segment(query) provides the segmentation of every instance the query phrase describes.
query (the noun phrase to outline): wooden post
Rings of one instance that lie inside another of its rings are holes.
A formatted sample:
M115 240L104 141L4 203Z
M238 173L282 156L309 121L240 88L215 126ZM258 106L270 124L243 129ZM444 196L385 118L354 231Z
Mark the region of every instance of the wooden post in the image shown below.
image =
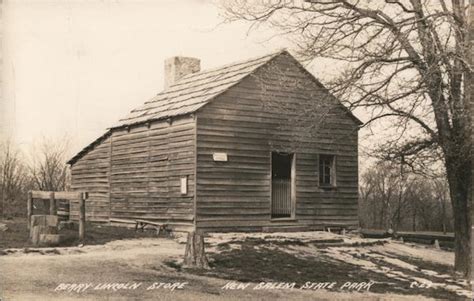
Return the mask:
M49 205L49 214L52 215L56 215L56 204L55 199L54 192L50 192L49 197L50 204Z
M28 192L27 201L27 228L30 229L31 225L32 207L32 192L30 191Z
M79 201L79 239L82 241L84 241L85 237L85 200L87 199L88 195L86 192L81 194L81 197Z

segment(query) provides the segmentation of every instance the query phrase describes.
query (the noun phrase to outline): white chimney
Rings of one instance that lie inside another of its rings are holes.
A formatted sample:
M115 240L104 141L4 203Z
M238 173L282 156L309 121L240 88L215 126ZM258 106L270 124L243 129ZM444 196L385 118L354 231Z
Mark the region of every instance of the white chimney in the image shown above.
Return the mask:
M200 60L196 58L189 57L185 57L175 56L177 57L172 57L165 60L165 65L164 88L166 89L183 77L188 74L195 73L200 71Z

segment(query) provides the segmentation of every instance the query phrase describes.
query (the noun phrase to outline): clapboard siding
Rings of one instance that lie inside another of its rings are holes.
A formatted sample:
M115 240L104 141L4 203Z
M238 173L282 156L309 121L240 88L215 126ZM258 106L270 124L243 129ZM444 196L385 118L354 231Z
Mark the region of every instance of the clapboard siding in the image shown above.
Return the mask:
M358 173L357 129L354 120L316 83L291 60L281 55L215 99L197 112L197 184L196 227L211 231L250 230L258 231L266 227L279 226L306 226L310 228L320 228L326 225L343 224L352 227L357 227ZM296 157L296 214L294 221L277 221L271 218L271 151L281 151L294 153ZM319 187L318 162L319 154L331 154L336 155L337 189L326 191ZM225 152L228 156L228 162L214 162L211 155L215 152Z
M110 178L111 217L121 219L146 219L165 222L175 228L192 226L194 218L194 187L195 183L194 174L195 148L195 119L189 116L168 121L153 122L149 125L142 125L115 131L113 135ZM186 176L188 180L188 191L187 195L182 195L180 189L180 178Z
M72 165L71 170L72 186L73 190L89 191L89 198L86 204L86 218L91 221L109 221L110 218L135 220L139 218L165 222L177 230L189 229L194 224L195 150L195 119L191 116L187 116L144 124L127 128L113 130L110 136L96 146ZM181 194L180 185L180 179L186 175L188 181L188 192L185 196ZM71 211L73 218L77 218L77 204L73 204Z
M90 193L86 203L86 219L90 221L101 222L108 222L110 214L109 189L109 161L110 155L111 141L110 136L103 140L71 167L71 190L76 191L86 191ZM70 210L70 218L74 220L78 220L79 210L77 201L71 201Z
M71 159L73 189L90 191L90 198L86 204L89 220L127 219L132 220L139 218L165 222L178 230L232 231L259 231L274 227L302 227L306 229L319 229L327 225L357 226L358 173L357 120L348 112L286 52L186 77L159 95L121 121L122 126L114 128ZM296 193L296 206L291 210L296 218L289 220L271 220L272 177L271 173L272 151L294 153ZM321 154L331 154L336 156L337 187L328 191L319 187L318 162ZM213 155L216 151L228 154L228 162L214 162ZM188 194L181 195L180 181L183 176L188 178ZM77 215L77 206L71 208ZM149 121L156 116L162 119Z

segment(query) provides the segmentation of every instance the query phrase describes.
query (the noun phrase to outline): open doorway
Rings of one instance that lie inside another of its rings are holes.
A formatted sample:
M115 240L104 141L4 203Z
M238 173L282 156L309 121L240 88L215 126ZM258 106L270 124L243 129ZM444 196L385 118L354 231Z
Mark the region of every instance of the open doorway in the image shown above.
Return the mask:
M271 211L271 218L291 218L293 214L293 200L294 190L293 186L294 180L294 154L284 153L272 152L272 188Z

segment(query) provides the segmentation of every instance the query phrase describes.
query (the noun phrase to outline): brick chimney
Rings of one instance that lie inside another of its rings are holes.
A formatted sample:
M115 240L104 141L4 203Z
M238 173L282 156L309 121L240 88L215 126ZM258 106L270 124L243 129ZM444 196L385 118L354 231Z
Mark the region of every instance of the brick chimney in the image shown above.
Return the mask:
M200 60L196 58L176 56L177 57L172 57L165 60L164 68L165 68L164 84L164 88L166 89L184 76L193 73L200 72Z

